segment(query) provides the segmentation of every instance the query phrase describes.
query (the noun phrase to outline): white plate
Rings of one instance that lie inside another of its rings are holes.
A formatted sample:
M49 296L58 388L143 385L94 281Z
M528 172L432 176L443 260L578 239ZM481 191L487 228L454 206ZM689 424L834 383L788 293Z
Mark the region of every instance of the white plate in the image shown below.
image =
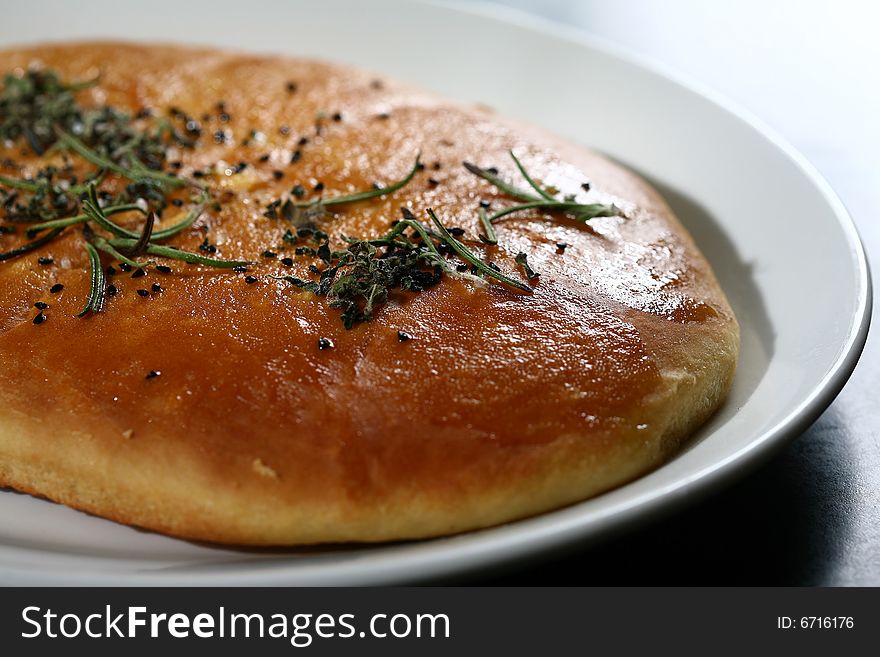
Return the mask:
M518 523L444 539L374 547L283 551L242 551L195 544L139 531L7 490L0 493L0 582L7 584L324 584L401 582L469 570L599 536L667 510L732 480L784 441L802 432L832 400L851 373L865 340L870 313L870 282L862 246L846 210L810 165L751 118L708 93L582 35L489 9L462 9L412 2L338 0L304 3L231 3L154 1L149 3L92 2L87 13L75 2L20 2L7 8L0 31L2 44L92 36L205 43L253 50L312 55L369 67L460 99L482 102L597 148L648 176L665 194L714 267L742 325L742 357L730 400L685 452L654 473L598 498Z

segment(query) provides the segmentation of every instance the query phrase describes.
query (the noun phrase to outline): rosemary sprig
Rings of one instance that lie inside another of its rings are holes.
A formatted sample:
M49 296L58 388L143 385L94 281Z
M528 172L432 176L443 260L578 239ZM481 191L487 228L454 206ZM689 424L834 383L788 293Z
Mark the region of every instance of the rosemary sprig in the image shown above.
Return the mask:
M539 186L530 176L512 150L509 152L517 167L523 177L532 188L543 198L552 202L557 201L550 193Z
M42 187L42 185L36 182L20 179L15 179L0 175L0 184L10 187L32 192L38 192Z
M18 247L5 252L0 252L0 261L9 260L35 250L47 244L56 238L62 232L63 228L56 228L44 236Z
M75 152L85 159L102 169L113 171L133 181L141 181L149 179L171 187L181 187L188 184L184 179L150 169L144 165L132 154L128 152L129 167L125 167L99 154L77 138L60 128L56 128L59 144Z
M103 308L105 285L105 277L98 252L87 239L84 243L84 247L88 255L90 267L90 290L87 303L77 317L82 317L91 313L98 313Z
M89 239L98 250L104 252L112 258L128 265L134 268L139 269L143 267L143 263L134 260L121 252L111 245L107 239L98 235L92 235Z
M182 261L187 263L220 268L231 268L250 265L251 261L229 260L217 259L204 256L174 247L150 243L143 251L147 254ZM139 241L135 238L114 238L107 241L110 246L119 250L129 250L134 248Z
M89 215L84 213L60 219L53 220L32 225L27 229L26 234L30 237L45 230L67 227L89 221ZM144 213L143 208L137 204L122 204L124 205L111 206L101 209L105 216L133 211Z
M495 269L484 262L462 243L450 234L431 208L427 208L427 213L437 228L444 242L464 260L485 275L495 279L504 284L524 292L531 294L533 291L531 287Z
M488 222L493 223L505 216L528 209L538 209L561 212L582 223L594 218L621 215L620 210L615 205L596 203L585 204L576 202L570 198L559 200L547 190L543 189L528 173L514 153L510 150L510 155L521 174L536 194L520 189L508 183L489 170L478 167L466 161L462 165L470 172L485 180L506 194L523 202L498 211L488 216Z
M138 234L132 232L125 229L110 221L100 207L97 196L96 188L93 184L88 191L88 197L83 203L82 208L89 220L93 221L102 228L119 237L132 237L137 238Z
M144 253L148 247L151 239L156 218L156 214L151 211L148 215L143 227L141 234L136 243L131 249L128 255L134 257Z
M230 268L251 264L246 261L216 259L189 252L178 248L155 244L151 239L157 239L159 234L152 231L155 220L153 212L148 214L144 227L140 233L135 233L121 227L109 220L99 205L95 188L91 186L89 190L89 197L83 204L84 209L89 218L101 227L117 237L100 242L99 248L123 261L138 267L143 266L131 259L142 254L148 254L216 268ZM179 224L167 230L178 230ZM181 223L186 224L188 219Z
M404 187L410 182L421 167L420 157L422 153L418 152L414 165L405 177L398 181L389 185L382 187L352 194L340 196L328 199L318 199L307 201L294 202L293 207L303 208L315 205L319 205L325 207L362 201L387 195L395 192Z
M497 235L494 226L484 208L482 206L478 208L478 215L484 231L485 232L479 235L480 240L489 245L497 245L498 241Z
M203 190L194 207L181 221L167 228L154 231L151 238L155 241L163 241L183 231L192 225L203 212L208 196L207 191ZM45 230L85 223L90 220L89 214L84 213L68 217L44 222L30 226L25 233L30 237ZM123 204L101 208L104 217L127 212L134 211L147 214L140 204ZM138 235L115 224L117 230L124 233L126 237L135 237Z

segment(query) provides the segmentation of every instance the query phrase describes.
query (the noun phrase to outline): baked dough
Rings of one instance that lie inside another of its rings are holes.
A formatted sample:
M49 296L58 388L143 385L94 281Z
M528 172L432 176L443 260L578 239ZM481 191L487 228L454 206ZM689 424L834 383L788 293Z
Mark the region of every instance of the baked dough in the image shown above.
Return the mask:
M23 70L36 64L75 81L101 75L99 84L76 95L84 106L107 104L133 113L145 107L164 115L172 106L202 121L200 146L169 154L182 162L181 175L206 169L214 201L191 229L168 242L195 252L207 236L220 257L252 260L253 285L242 274L173 262L171 275L150 268L145 279L119 273L112 279L119 291L99 314L78 319L90 287L81 231L70 229L39 251L0 264L0 483L120 522L192 539L258 545L409 539L449 534L498 524L571 504L632 480L663 463L722 402L734 375L739 341L737 322L707 262L658 194L640 178L597 154L480 109L462 106L360 70L316 61L163 46L84 42L0 51L0 71ZM511 199L460 166L463 160L496 167L505 180L522 181L507 152L512 148L535 179L582 200L615 204L623 215L592 219L587 226L539 211L514 214L497 224L500 246L474 249L509 273L522 277L513 256L524 251L539 274L532 295L448 276L424 293L397 293L368 320L347 331L328 302L268 274L310 276L301 257L288 269L277 260L294 249L281 241L284 221L263 216L266 205L300 183L309 194L321 182L326 198L403 178L419 150L426 169L396 194L341 208L321 222L330 235L379 236L406 206L423 221L428 206L474 241L480 229L476 208L481 199L503 208ZM41 161L18 144L1 149L26 173ZM51 305L41 326L32 322L38 300ZM0 235L0 252L17 244L21 235ZM136 292L155 283L164 291L142 298ZM223 144L209 137L215 130L229 131ZM218 101L229 118L218 122ZM271 246L279 258L260 257Z

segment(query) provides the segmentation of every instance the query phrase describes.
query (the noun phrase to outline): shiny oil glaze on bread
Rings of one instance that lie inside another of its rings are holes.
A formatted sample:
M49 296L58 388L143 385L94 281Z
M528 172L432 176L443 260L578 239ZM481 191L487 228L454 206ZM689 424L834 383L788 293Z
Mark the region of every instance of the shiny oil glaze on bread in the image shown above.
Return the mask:
M360 70L313 61L161 46L83 43L0 52L3 73L0 198L0 483L106 517L181 537L240 544L270 545L421 538L490 526L570 504L622 484L662 464L721 403L731 383L738 352L738 324L708 264L659 195L638 177L594 153L479 109L467 108Z

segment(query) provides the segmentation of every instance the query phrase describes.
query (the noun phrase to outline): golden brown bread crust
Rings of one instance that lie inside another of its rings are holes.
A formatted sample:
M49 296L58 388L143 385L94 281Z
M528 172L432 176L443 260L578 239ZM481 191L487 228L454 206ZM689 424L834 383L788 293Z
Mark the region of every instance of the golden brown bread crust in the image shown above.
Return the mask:
M380 235L405 204L421 217L432 206L447 223L478 234L477 201L510 202L460 166L465 159L500 168L503 178L516 179L507 151L513 147L535 177L581 199L619 204L627 216L596 219L587 227L537 213L516 215L499 224L500 247L485 249L485 256L514 272L513 255L524 250L541 275L532 296L451 279L419 295L398 295L370 321L347 331L327 303L265 274L292 273L275 260L258 262L253 286L238 274L176 264L174 275L148 274L166 290L145 300L135 293L144 283L123 276L114 281L121 290L102 314L78 320L88 289L85 258L76 229L41 251L0 265L0 483L127 523L189 538L260 545L418 538L488 526L565 505L624 483L662 463L720 404L732 379L738 351L738 325L710 268L660 197L642 180L599 156L480 110L467 109L360 71L318 62L177 48L102 43L37 47L0 53L0 71L41 63L74 81L102 74L100 85L77 96L83 103L213 114L206 129L231 129L234 140L179 153L185 175L194 168L246 161L246 171L210 181L223 206L209 209L192 230L170 242L194 251L207 233L222 257L258 260L265 248L282 249L283 223L261 216L266 204L300 182L308 190L323 181L327 198L402 177L419 149L428 169L398 194L344 209L324 225L333 235ZM32 325L33 303L50 302L47 323ZM266 143L240 145L251 128L265 132ZM342 112L315 137L315 116ZM215 104L222 99L231 121L217 125ZM5 149L19 164L37 162L15 150ZM292 272L307 278L306 261L297 261ZM318 350L318 337L331 338L334 349ZM66 285L60 296L47 293L57 281ZM37 265L39 255L52 255L53 266ZM0 236L0 251L17 238ZM398 328L415 337L399 343ZM303 158L288 165L297 148ZM571 245L559 255L557 241Z

